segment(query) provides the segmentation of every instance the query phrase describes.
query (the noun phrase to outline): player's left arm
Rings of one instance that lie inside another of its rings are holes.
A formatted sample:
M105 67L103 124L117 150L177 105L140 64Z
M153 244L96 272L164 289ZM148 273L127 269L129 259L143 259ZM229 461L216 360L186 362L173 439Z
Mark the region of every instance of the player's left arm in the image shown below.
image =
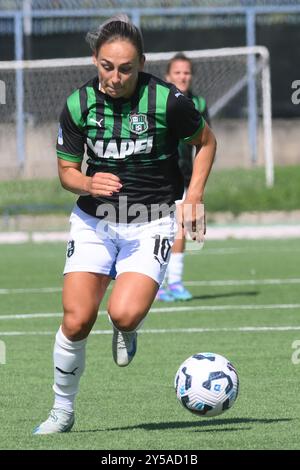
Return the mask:
M204 203L204 194L206 183L212 167L216 151L216 140L212 131L205 122L204 128L190 140L189 139L188 143L196 146L196 155L194 161L192 176L187 191L185 200L183 202L183 217L182 224L186 232L188 232L193 240L203 241L206 230Z
M190 235L193 240L202 241L205 233L205 217L203 200L205 187L214 159L216 151L216 140L213 133L195 106L192 100L188 99L178 90L174 87L172 87L169 94L167 106L167 121L173 135L179 139L183 139L185 143L196 146L196 155L194 161L193 170L186 197L182 205L182 215L183 219L178 221Z

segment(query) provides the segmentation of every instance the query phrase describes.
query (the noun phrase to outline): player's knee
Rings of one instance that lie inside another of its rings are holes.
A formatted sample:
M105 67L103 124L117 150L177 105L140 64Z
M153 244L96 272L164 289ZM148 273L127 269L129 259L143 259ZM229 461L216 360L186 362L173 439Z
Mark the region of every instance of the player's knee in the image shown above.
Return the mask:
M144 315L141 311L130 309L122 310L120 309L116 310L112 309L108 309L108 312L114 325L120 330L125 331L131 331L136 329Z
M75 341L83 339L87 337L93 325L95 320L87 316L78 314L74 312L69 312L66 314L65 312L63 323L63 330L68 339Z

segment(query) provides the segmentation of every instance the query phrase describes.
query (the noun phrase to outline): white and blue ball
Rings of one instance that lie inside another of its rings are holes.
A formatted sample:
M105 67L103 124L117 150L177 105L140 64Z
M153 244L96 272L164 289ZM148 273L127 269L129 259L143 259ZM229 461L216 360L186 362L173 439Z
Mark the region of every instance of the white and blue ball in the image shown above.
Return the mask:
M174 385L177 397L181 403L186 409L199 416L210 417L219 415L232 407L238 395L239 383L238 375L236 370L229 360L218 354L205 352L196 354L190 357L183 362L176 373Z

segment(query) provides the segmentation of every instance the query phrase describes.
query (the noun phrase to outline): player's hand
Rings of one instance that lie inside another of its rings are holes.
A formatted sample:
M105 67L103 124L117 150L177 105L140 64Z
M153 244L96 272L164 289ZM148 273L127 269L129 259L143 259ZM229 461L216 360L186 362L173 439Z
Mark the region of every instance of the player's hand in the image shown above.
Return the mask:
M185 234L190 236L191 239L200 243L204 243L204 238L206 231L206 227L205 210L204 203L200 202L196 202L192 200L185 199L182 205L182 218L181 223Z
M122 187L122 185L119 177L113 174L109 173L105 173L97 172L93 176L88 178L87 189L88 193L94 197L101 196L110 196L114 193L118 193Z

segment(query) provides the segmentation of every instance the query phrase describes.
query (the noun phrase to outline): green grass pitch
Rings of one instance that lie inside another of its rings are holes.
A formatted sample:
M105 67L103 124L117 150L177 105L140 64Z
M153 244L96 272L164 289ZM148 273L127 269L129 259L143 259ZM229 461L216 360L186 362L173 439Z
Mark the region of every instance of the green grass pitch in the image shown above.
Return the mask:
M71 433L53 436L32 436L33 428L45 419L52 404L52 350L55 334L60 323L61 301L61 273L64 261L65 244L41 244L1 245L0 284L0 337L6 349L6 364L0 364L0 449L148 449L156 450L247 449L299 449L299 422L300 410L299 391L300 367L295 342L300 340L300 247L299 240L255 241L229 241L223 242L207 242L202 251L191 251L186 257L185 278L195 297L189 302L166 304L155 302L139 335L137 356L128 368L118 368L112 360L110 326L105 313L106 297L101 307L101 312L87 346L87 364L76 405L76 423ZM217 418L198 418L188 412L177 401L173 387L174 375L181 362L192 354L206 351L216 352L228 357L237 368L240 380L240 394L233 408Z

